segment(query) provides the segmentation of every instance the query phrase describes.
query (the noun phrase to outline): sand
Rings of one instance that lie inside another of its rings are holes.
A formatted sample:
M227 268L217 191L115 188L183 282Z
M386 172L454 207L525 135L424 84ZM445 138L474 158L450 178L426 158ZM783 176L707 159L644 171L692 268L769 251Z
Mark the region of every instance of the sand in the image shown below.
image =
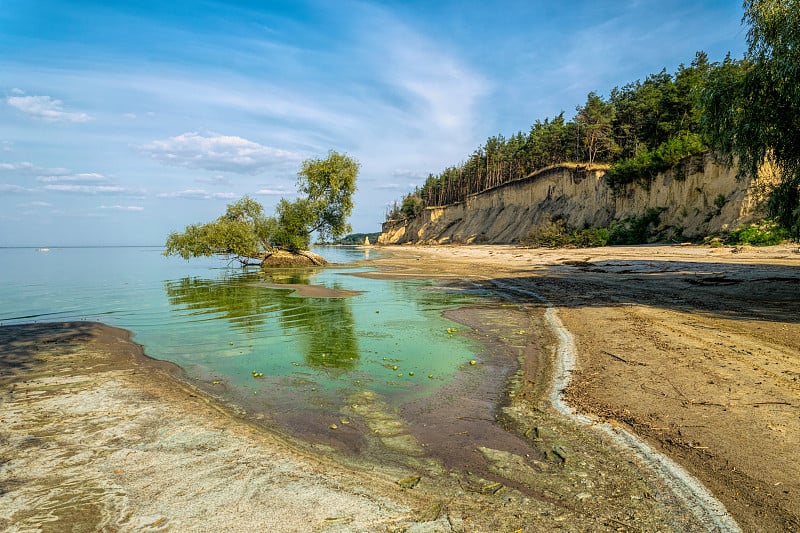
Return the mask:
M414 274L418 265L436 265L435 274L468 276L490 285L499 283L538 293L556 308L565 327L575 338L578 363L565 399L579 411L623 425L684 466L712 492L746 531L800 531L800 464L795 459L800 442L800 250L796 245L761 248L743 247L652 246L562 250L524 249L497 246L455 247L415 247L404 250L405 261L393 261L391 253L384 263L397 266L394 276Z
M800 254L794 246L764 248L640 247L581 250L529 250L506 246L384 248L371 265L389 269L370 275L440 277L445 284L504 297L499 303L460 310L451 316L469 327L463 331L485 345L477 363L433 398L397 409L366 393L356 394L343 417L360 436L357 450L298 436L205 393L174 366L147 358L123 331L87 322L0 327L0 527L10 531L253 531L700 531L726 528L705 522L651 469L610 435L562 415L550 402L560 340L545 315L552 308L574 341L575 366L563 399L579 413L629 431L682 466L716 497L744 531L795 531L800 529L800 471L795 458L800 440Z

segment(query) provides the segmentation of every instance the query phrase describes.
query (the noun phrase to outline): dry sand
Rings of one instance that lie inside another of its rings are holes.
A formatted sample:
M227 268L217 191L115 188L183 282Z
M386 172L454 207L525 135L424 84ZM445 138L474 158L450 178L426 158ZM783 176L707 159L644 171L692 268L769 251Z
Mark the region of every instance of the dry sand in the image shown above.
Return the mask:
M437 275L462 276L536 292L557 308L562 322L575 338L578 363L565 399L581 411L625 425L684 466L720 499L745 531L800 531L800 462L796 461L800 440L800 251L796 245L764 248L738 247L653 246L563 250L524 249L493 246L457 247L413 247L403 251L404 260L396 262L394 248L383 263L397 265L396 275L412 274L432 264ZM541 304L529 298L529 305Z
M565 399L579 410L627 428L680 463L721 500L744 531L800 531L800 468L795 459L800 440L800 257L795 246L751 249L680 247L641 247L582 250L525 250L508 246L386 248L371 264L390 269L381 276L437 276L455 286L506 294L504 302L460 310L452 315L486 346L477 364L432 398L397 409L366 393L355 393L343 417L362 435L358 453L316 440L298 439L200 391L173 366L146 358L121 330L85 323L1 327L0 341L0 527L12 531L701 531L716 528L698 519L659 477L607 435L565 418L550 406L549 395L559 338L546 321L547 304L528 295L534 291L552 305L574 340L577 366Z

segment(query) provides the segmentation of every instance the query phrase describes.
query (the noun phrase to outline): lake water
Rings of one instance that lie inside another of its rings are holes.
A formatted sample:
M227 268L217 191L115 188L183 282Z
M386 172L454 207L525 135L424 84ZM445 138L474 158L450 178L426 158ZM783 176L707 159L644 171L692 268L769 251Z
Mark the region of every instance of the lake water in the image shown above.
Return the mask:
M205 385L219 385L236 397L261 395L269 405L291 405L298 409L325 404L341 404L354 391L372 391L391 402L429 393L445 383L474 356L479 347L456 332L464 327L442 318L442 311L474 301L470 295L437 287L432 281L371 279L352 275L369 269L347 267L346 262L365 259L370 252L362 248L321 248L314 250L343 267L270 273L228 266L216 257L187 261L161 255L161 248L128 247L124 248L54 248L48 252L18 248L0 249L0 324L78 320L97 321L130 330L151 357L176 363ZM265 284L319 284L332 289L362 291L355 296L330 298L301 297L291 290L267 288Z

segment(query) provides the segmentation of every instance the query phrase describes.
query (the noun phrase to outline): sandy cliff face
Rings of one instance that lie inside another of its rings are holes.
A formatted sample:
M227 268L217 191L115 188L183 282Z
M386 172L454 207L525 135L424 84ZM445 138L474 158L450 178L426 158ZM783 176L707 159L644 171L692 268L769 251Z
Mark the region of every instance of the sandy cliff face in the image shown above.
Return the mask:
M429 207L413 219L385 223L378 244L427 243L514 243L526 238L534 228L555 219L562 219L569 228L606 227L612 221L645 214L650 208L662 209L660 229L681 238L692 238L733 229L764 217L759 208L763 200L763 184L768 178L736 180L736 171L717 162L710 154L689 160L683 177L673 170L656 176L649 189L631 184L616 194L607 186L604 169L558 167L544 170L520 180L470 196L466 201L440 207Z

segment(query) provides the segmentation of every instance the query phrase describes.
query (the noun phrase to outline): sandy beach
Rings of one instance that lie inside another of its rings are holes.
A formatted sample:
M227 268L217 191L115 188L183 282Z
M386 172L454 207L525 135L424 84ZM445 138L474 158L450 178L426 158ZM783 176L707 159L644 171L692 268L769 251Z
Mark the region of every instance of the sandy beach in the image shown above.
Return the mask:
M451 313L484 348L474 372L464 372L435 396L398 410L367 393L355 394L344 416L361 443L355 450L339 444L343 439L302 438L298 433L249 416L246 410L219 400L173 365L149 359L124 331L89 323L0 326L0 528L13 531L703 531L721 529L697 516L660 476L607 434L565 417L550 405L560 340L546 314L551 308L574 341L576 367L563 398L579 413L630 431L682 466L722 503L743 531L800 531L800 468L795 459L800 440L800 255L796 245L764 248L657 246L562 250L523 249L511 246L379 247L373 275L388 277L436 277L455 289L481 291L497 300Z

